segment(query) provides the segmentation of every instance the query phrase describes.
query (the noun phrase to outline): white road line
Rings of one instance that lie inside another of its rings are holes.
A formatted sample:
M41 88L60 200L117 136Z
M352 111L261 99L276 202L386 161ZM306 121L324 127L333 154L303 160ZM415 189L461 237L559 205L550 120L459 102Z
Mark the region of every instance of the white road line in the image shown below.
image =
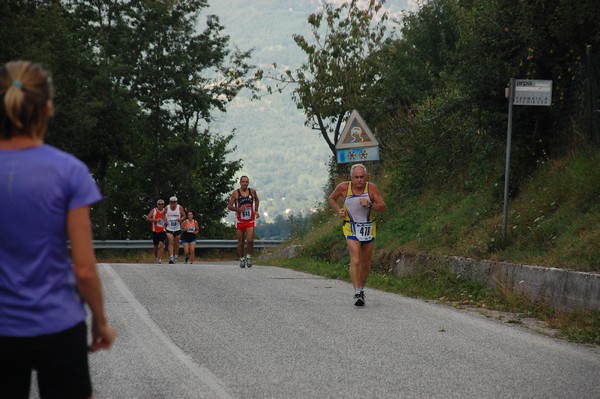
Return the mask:
M125 283L109 264L103 263L96 265L109 275L112 282L118 289L125 298L129 304L143 321L150 329L180 361L192 371L199 379L213 390L216 398L231 399L234 397L228 393L224 383L208 369L198 364L175 344L150 317L146 309L135 297Z

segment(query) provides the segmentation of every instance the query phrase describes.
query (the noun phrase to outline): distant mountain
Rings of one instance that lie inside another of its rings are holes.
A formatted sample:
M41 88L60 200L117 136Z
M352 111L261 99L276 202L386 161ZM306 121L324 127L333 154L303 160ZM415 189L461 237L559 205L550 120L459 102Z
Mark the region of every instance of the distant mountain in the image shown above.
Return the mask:
M327 179L327 163L330 157L330 150L318 133L304 126L305 116L293 103L290 91L265 97L259 101L250 101L248 95L241 94L229 106L225 114L216 115L218 120L211 127L224 134L236 130L233 142L237 148L230 159L242 159L244 165L240 174L249 175L251 186L256 188L261 202L261 212L267 212L263 221L273 220L276 216L289 214L306 215L324 197L323 188ZM234 45L243 50L254 49L252 63L256 65L269 65L273 63L296 70L306 58L293 41L292 34L310 35L307 17L320 8L321 0L215 0L209 2L210 6L204 13L217 15ZM394 12L407 9L407 4L412 0L396 0L385 3Z

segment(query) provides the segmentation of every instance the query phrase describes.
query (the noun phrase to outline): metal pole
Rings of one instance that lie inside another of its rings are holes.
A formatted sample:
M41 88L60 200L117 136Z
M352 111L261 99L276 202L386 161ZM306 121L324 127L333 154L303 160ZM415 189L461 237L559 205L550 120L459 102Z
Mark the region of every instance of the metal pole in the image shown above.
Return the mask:
M507 234L508 212L508 198L509 182L510 160L511 145L512 127L512 113L514 97L515 79L511 77L510 82L508 99L509 97L508 119L506 151L505 172L504 197L503 222L502 229L503 238L506 239Z
M590 143L595 142L596 138L594 135L593 122L594 111L593 102L594 97L592 91L592 75L591 52L591 45L586 45L586 82L588 110L587 114L588 124L588 139Z

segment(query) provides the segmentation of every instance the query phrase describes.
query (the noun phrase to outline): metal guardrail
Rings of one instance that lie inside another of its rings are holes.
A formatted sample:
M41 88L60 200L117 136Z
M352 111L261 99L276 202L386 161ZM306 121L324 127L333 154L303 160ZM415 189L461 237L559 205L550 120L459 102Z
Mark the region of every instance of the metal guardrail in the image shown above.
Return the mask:
M94 249L153 249L153 244L152 240L93 240ZM237 248L237 240L196 240L196 244L198 249L205 248L217 249L222 248ZM282 244L285 240L254 240L254 248L261 248L274 247Z

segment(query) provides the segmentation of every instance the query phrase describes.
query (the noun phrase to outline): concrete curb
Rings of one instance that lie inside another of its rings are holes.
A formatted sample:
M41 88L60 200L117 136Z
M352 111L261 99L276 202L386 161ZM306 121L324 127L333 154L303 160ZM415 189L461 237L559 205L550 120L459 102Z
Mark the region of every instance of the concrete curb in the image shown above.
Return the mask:
M426 255L418 255L402 254L393 267L394 274L399 277L417 270L430 268L434 265L445 265L456 274L460 274L485 284L494 290L507 291L520 295L534 302L540 302L563 309L573 310L577 309L600 310L600 274L576 272L563 269L542 267L522 264L516 264L451 256L436 258Z

